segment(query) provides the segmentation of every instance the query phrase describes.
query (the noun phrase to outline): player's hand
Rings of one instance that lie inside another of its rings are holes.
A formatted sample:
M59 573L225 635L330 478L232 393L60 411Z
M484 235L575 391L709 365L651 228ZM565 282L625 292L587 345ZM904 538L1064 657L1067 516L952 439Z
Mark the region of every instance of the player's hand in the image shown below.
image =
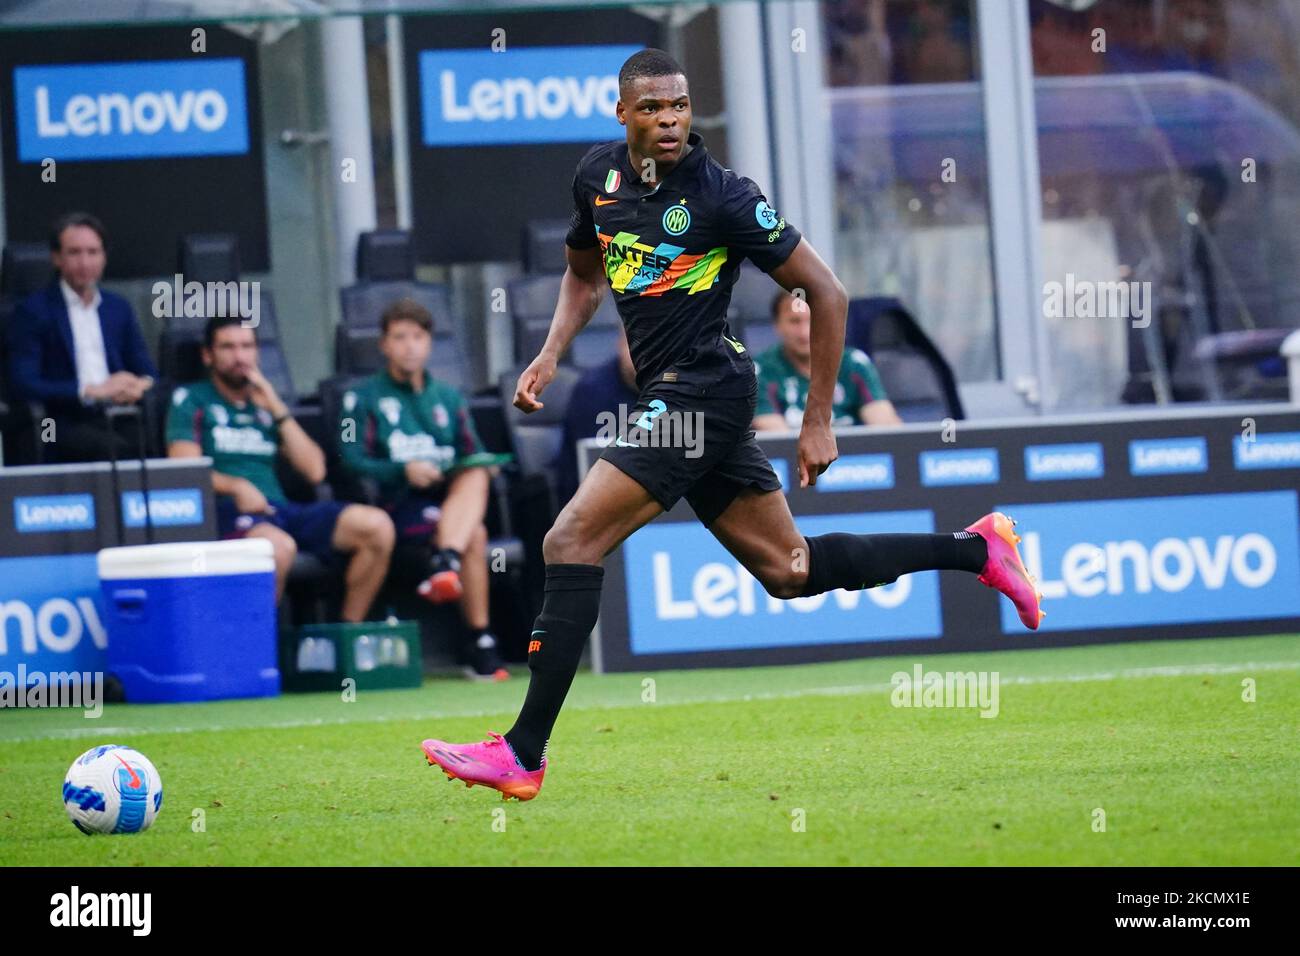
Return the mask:
M826 422L817 422L805 413L798 442L798 452L800 488L815 485L817 477L838 457L836 441L827 416Z
M110 375L108 379L98 385L87 387L85 391L87 397L107 401L114 404L130 404L138 399L135 383L136 378L131 372L120 371Z
M523 372L518 380L513 405L528 414L544 407L544 404L536 399L553 379L556 373L556 360L544 353L538 356Z
M443 473L437 466L427 460L414 460L406 463L405 468L405 475L408 482L412 487L419 489L425 489L443 480Z
M236 486L232 496L239 514L255 514L274 513L275 509L271 506L263 493L250 481L242 478Z
M246 373L250 387L250 399L257 405L271 412L273 416L278 418L288 409L280 399L273 386L257 367L248 368Z
M129 377L125 382L123 393L126 403L134 404L140 401L144 395L152 386L153 382L151 378L126 373Z

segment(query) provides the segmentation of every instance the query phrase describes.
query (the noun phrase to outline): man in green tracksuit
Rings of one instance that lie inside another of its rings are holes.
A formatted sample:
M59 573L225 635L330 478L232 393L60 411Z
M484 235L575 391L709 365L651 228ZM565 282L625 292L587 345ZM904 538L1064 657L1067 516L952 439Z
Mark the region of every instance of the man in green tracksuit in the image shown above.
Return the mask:
M300 503L288 500L276 474L276 460L281 457L306 480L314 485L326 480L325 454L294 418L290 409L259 369L255 331L235 316L218 316L206 323L202 355L209 377L174 389L165 426L169 457L211 457L217 531L223 537L264 537L271 541L276 569L277 602L282 596L290 569L299 551L312 554L328 566L345 571L345 588L340 611L343 622L364 621L386 577L394 541L393 521L382 510L367 505L330 501Z
M773 318L780 343L754 357L759 386L754 425L755 430L795 430L800 429L810 383L811 355L809 308L801 299L782 289L773 299ZM831 423L833 427L898 424L901 420L885 392L875 367L865 353L858 349L845 348L834 389Z
M381 318L380 348L387 366L345 393L340 411L340 446L343 463L355 474L377 482L381 505L391 514L399 538L427 541L434 547L429 576L418 586L420 594L435 604L458 600L472 639L466 673L479 680L505 680L508 676L489 628L486 511L490 477L488 468L471 462L483 453L466 400L454 386L433 379L425 370L432 348L433 318L428 310L409 298L390 305Z

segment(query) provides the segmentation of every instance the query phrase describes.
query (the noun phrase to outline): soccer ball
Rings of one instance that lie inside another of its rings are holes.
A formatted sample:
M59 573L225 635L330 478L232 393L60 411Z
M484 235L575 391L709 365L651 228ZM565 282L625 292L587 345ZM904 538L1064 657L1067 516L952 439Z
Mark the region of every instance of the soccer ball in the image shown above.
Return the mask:
M114 744L94 747L77 758L67 772L63 786L64 806L71 820L84 833L138 833L151 826L160 810L163 793L161 779L154 765L141 753L128 747Z

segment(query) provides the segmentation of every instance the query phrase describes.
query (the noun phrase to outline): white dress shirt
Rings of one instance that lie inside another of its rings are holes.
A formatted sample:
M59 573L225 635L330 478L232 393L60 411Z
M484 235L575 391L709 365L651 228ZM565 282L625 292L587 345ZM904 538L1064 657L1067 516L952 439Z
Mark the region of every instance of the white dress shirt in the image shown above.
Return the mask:
M89 305L61 278L60 285L67 308L74 342L75 362L78 380L78 394L85 400L85 390L87 386L100 384L110 378L98 309L103 298L96 287L93 299Z

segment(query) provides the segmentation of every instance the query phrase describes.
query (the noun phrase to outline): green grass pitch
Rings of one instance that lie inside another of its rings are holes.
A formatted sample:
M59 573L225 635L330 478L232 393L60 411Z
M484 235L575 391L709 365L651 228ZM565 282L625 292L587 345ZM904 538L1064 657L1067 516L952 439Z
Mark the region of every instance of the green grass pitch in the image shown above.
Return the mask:
M1295 865L1300 862L1300 638L1283 636L879 659L797 667L578 676L551 743L549 776L537 800L503 803L495 791L448 782L418 749L424 736L473 741L509 727L526 687L526 668L500 686L439 678L418 690L361 692L351 704L332 693L193 705L109 706L97 721L67 710L0 712L0 863L11 865L443 865L834 865L838 864ZM70 761L94 744L116 742L138 747L158 766L166 788L162 812L152 830L137 836L84 837L62 809L60 787ZM974 709L892 707L890 676L918 664L935 671L997 671L1000 681L999 714L990 720ZM1243 700L1247 678L1254 684L1254 702Z

